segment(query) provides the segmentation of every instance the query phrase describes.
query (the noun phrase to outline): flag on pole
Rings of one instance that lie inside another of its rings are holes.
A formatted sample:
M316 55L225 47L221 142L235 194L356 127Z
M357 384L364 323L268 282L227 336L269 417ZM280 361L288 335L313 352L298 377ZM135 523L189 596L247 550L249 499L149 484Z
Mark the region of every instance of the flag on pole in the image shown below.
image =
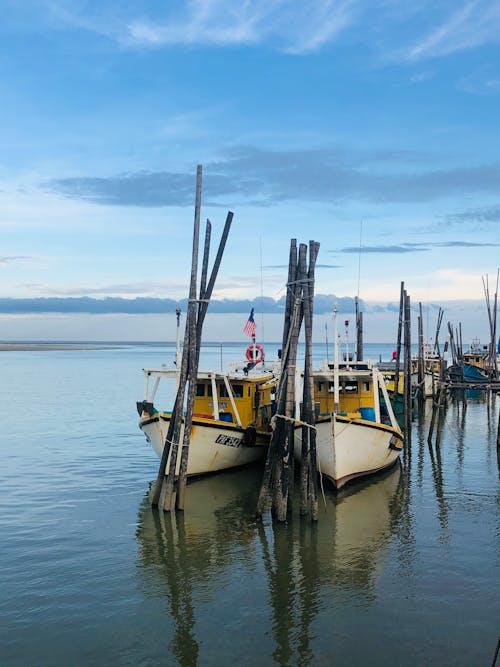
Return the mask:
M252 308L250 314L243 330L243 332L247 335L252 338L255 338L256 330L256 324L254 320L254 308Z

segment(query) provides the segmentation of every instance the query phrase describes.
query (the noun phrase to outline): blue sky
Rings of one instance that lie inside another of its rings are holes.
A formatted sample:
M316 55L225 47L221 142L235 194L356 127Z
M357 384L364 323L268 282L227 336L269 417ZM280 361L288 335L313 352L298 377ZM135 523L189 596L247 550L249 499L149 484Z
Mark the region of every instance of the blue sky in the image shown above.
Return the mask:
M231 1L225 0L98 2L79 0L1 0L0 49L0 229L0 297L168 297L176 299L186 296L189 277L196 165L201 162L204 172L202 218L210 217L217 240L228 210L234 211L234 222L215 293L216 298L282 297L290 238L320 241L316 291L341 296L359 295L368 302L398 301L401 280L414 300L440 304L450 300L483 298L482 275L494 279L499 265L500 179L499 101L500 97L500 3L485 0L402 3L391 0Z

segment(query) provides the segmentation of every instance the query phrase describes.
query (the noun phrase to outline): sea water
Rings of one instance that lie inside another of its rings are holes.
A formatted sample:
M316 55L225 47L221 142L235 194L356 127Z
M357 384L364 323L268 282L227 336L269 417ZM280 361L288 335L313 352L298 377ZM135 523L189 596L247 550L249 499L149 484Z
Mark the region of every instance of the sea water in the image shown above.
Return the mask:
M287 524L274 524L269 515L256 522L255 510L262 472L258 465L189 483L184 514L152 512L147 499L148 484L155 478L159 462L137 426L136 402L144 397L143 367L174 366L174 346L123 344L107 349L0 352L1 377L0 556L0 666L5 667L131 666L376 665L491 665L500 631L500 474L496 444L500 399L481 393L449 404L438 443L428 444L429 410L414 421L412 441L398 465L386 473L352 485L339 493L324 484L317 526L299 517L297 507ZM243 346L203 347L200 367L217 369L243 357ZM365 357L390 359L392 346L365 346ZM326 356L325 346L315 346L315 364Z

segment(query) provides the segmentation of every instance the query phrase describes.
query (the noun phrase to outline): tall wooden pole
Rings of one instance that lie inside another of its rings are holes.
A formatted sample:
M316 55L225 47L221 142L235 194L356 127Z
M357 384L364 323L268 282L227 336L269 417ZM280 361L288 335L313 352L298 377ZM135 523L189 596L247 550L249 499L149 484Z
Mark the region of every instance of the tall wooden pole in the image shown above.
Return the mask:
M297 286L297 271L298 263L296 239L291 239L290 244L286 302L281 355L281 370L277 394L277 415L284 416L285 412L288 377L288 360L290 345L290 329L295 306L295 290ZM256 511L257 516L262 516L265 509L269 504L278 460L280 443L285 431L285 420L281 417L275 417L274 426L267 454Z
M303 302L305 333L305 352L304 375L303 404L302 421L306 422L302 428L301 475L301 492L300 513L304 514L310 510L312 520L316 521L318 517L318 481L315 419L314 387L312 349L313 310L314 296L315 266L320 244L310 240L309 247L309 268L303 291Z
M189 411L189 400L192 394L194 400L195 387L192 381L193 369L196 375L195 367L196 362L197 334L196 320L197 310L197 283L199 240L202 176L202 167L198 164L197 171L193 238L191 272L185 339L185 348L187 348L188 366L188 402L187 411L184 423L184 431L183 442L189 441L192 422L192 407ZM179 446L179 436L172 443L168 474L166 481L166 490L164 508L167 512L171 509ZM177 418L179 424L179 435L180 437L180 425L184 400L185 384L182 400L177 408L181 410Z
M359 299L356 295L355 299L356 321L356 361L363 361L363 314L360 310L359 303Z
M401 350L401 345L403 325L405 313L405 304L404 299L405 297L404 282L401 282L400 289L400 300L399 313L397 337L396 357L395 366L394 389L395 401L398 401L399 387L400 364ZM403 400L404 400L403 392L401 392Z

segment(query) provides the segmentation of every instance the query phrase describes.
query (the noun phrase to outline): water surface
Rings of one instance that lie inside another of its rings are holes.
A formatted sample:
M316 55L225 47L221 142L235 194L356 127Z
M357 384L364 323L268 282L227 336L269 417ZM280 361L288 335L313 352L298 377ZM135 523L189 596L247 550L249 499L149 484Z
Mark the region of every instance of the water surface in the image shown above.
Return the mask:
M412 442L400 464L386 474L352 485L338 494L325 485L317 526L300 519L297 511L286 525L275 525L267 514L261 523L253 519L262 471L257 466L189 483L184 514L153 513L147 501L148 484L156 475L158 461L138 428L134 402L143 397L142 367L171 364L176 350L137 345L105 350L9 352L0 354L1 382L0 555L0 663L1 667L209 665L491 665L500 628L500 478L496 439L500 400L479 393L464 404L450 402L437 446L428 444L429 415L423 414L414 423ZM216 347L203 349L202 366L220 367L222 350ZM242 351L238 348L222 348L223 364ZM316 360L324 357L324 348L316 346ZM381 351L389 359L391 346ZM378 359L379 345L370 355Z

